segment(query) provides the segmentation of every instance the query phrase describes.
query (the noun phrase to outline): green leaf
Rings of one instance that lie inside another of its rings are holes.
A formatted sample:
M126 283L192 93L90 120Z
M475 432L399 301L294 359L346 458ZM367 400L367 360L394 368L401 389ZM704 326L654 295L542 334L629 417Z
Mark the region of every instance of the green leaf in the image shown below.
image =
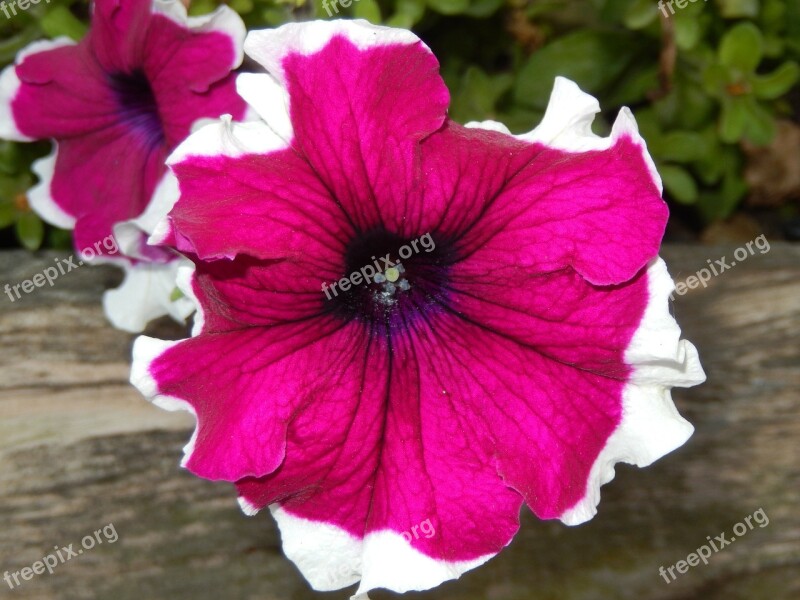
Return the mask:
M700 39L703 31L700 19L693 17L689 18L675 18L675 38L677 47L682 50L690 50L696 46Z
M771 73L763 75L757 75L752 78L753 93L760 99L773 100L785 95L800 79L800 67L795 61L789 61L784 63Z
M253 0L229 0L228 5L236 12L241 15L247 14L251 12L254 7Z
M0 230L8 227L14 223L16 216L16 211L13 205L10 201L5 202L0 202Z
M55 38L61 36L66 36L76 41L81 39L85 34L87 30L87 25L74 16L67 7L59 5L52 8L42 17L40 24L43 31L51 38Z
M451 113L456 120L463 122L475 120L479 121L495 117L495 106L500 97L509 90L513 83L513 77L509 74L502 74L495 76L490 76L476 66L470 66L459 83L452 96Z
M33 24L16 34L0 41L0 64L4 64L12 62L17 54L21 49L40 37L41 37L41 30L37 25Z
M699 133L687 131L672 131L662 136L657 145L652 148L660 160L667 160L680 163L684 163L693 162L702 158L708 151L708 149L705 138Z
M701 193L697 202L697 207L704 220L709 221L724 219L730 216L745 196L748 188L741 174L742 169L741 160L738 154L731 154L730 158L726 163L722 186L716 190L712 190Z
M727 143L736 143L742 138L748 119L747 111L744 98L723 98L722 111L720 121L720 138Z
M722 65L718 64L710 64L703 72L703 79L704 87L707 93L713 96L719 96L725 93L724 91L728 83L733 79L729 69Z
M755 98L750 97L743 103L745 108L746 116L745 130L744 137L754 144L759 146L769 144L775 136L776 131L776 127L774 119L771 113L765 108L759 104Z
M640 134L645 140L650 148L661 138L661 132L657 117L654 111L650 106L645 108L636 109L634 114Z
M562 75L576 81L583 90L596 95L611 86L642 49L633 36L616 33L603 33L586 30L582 30L562 36L532 54L519 73L515 94L516 101L526 106L539 109L545 109L556 75Z
M692 204L697 200L698 194L697 186L691 174L684 168L673 165L661 165L660 171L665 188L671 198L683 204Z
M759 0L716 0L723 18L733 19L737 18L754 17L758 16L759 10Z
M763 53L763 38L761 33L755 25L749 22L742 22L730 29L722 38L719 49L719 59L722 64L731 68L736 69L743 73L753 73L761 60Z
M365 19L374 24L381 24L382 20L380 8L378 4L375 0L356 0L353 5L353 13L356 18Z
M395 14L386 21L386 24L395 27L410 28L421 20L425 12L426 5L424 0L396 0L395 5Z
M17 162L19 154L17 150L17 145L16 143L4 140L0 140L0 172L8 174L12 174L16 172Z
M648 93L659 88L659 74L657 65L651 65L636 69L632 67L624 78L620 79L615 85L610 88L603 102L604 105L613 106L631 105L638 104L646 99Z
M427 0L428 5L435 11L445 15L457 15L466 12L469 6L469 0Z
M477 18L484 18L490 16L499 10L504 5L504 0L471 0L468 9L463 13Z
M262 19L262 23L272 26L278 26L284 24L289 20L286 8L278 7L272 7L262 10L258 16ZM321 15L320 11L315 9L315 15Z
M37 215L31 212L27 212L20 215L16 223L16 233L19 240L24 247L31 251L35 251L41 246L44 236L44 225Z
M188 11L189 15L194 16L201 16L212 12L217 8L217 3L213 0L193 0L190 4Z
M634 0L626 11L623 21L626 27L636 30L645 28L652 23L658 18L658 10L657 3L652 0Z

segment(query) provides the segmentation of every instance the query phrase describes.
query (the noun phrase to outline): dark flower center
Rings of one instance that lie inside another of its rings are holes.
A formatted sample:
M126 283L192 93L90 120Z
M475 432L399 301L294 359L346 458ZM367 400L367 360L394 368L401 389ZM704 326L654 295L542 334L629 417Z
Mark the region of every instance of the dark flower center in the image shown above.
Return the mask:
M148 145L159 145L164 142L165 136L157 102L148 78L141 70L136 70L130 73L119 73L111 76L111 86L117 101L119 113L123 121L142 136Z
M330 303L335 314L347 320L358 320L370 326L371 330L384 332L409 327L415 320L443 310L447 300L447 286L449 265L453 263L451 246L446 240L438 239L429 233L408 239L383 230L374 230L355 237L347 247L345 258L345 271L339 281L324 284L325 303Z

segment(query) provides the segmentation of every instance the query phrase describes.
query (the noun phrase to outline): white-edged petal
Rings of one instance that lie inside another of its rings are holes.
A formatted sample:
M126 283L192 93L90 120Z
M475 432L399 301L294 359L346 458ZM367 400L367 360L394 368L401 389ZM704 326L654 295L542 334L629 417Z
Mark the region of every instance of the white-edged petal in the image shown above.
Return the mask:
M34 139L23 134L17 127L12 108L12 104L18 93L21 83L16 72L16 65L11 64L0 72L0 138L7 140L18 141L31 141Z
M314 589L320 591L330 591L353 585L359 581L361 569L362 542L340 528L330 524L307 520L290 514L275 504L269 507L280 529L283 549L287 557L292 560Z
M327 45L332 38L338 35L346 38L358 48L363 49L384 45L401 44L405 45L422 43L417 36L407 30L374 25L365 20L344 20L326 21L318 20L304 23L289 23L275 29L254 30L247 34L244 44L245 53L262 66L280 82L285 85L285 78L282 65L283 58L289 54L296 53L303 55L314 54Z
M229 114L213 122L202 127L192 134L174 150L167 160L167 165L173 165L183 161L192 156L219 156L238 157L248 154L265 154L287 148L287 143L262 121L234 122Z
M397 592L403 592L429 589L437 586L446 581L457 579L464 573L483 564L496 554L490 554L468 561L447 561L430 557L413 548L400 534L392 531L379 531L366 536L364 544L361 581L357 593L366 593L374 589L384 588Z
M277 135L288 143L293 139L293 130L289 112L289 99L285 90L275 78L265 73L241 73L236 80L237 92L255 112Z
M640 135L634 116L627 107L621 108L613 125L611 135L607 137L601 137L593 133L591 127L595 117L600 111L600 105L596 98L582 91L576 83L564 77L556 77L547 108L540 124L530 132L516 137L527 142L543 144L559 150L571 152L583 152L595 150L605 150L611 147L622 137L630 137L641 150L654 184L661 192L663 183L647 150L646 144Z
M150 263L124 264L125 276L123 283L118 288L106 291L103 297L103 304L106 316L115 328L131 332L141 332L150 320L167 315L182 323L195 309L194 301L188 297L182 297L175 300L171 299L175 290L178 267L181 262L176 260L168 263Z
M149 369L152 362L171 347L181 342L181 340L172 341L153 338L146 336L138 336L134 342L132 352L132 361L130 383L139 390L142 395L158 407L171 412L184 411L192 414L197 422L197 415L190 403L178 398L160 394L157 383L150 374ZM195 446L198 430L196 425L192 435L183 450L184 454L181 466L185 466L191 455Z
M266 154L287 148L287 142L279 136L265 123L261 121L234 122L229 114L200 128L179 145L167 159L167 164L171 166L193 157L216 156L238 157L248 154ZM148 240L149 244L159 244L164 240L170 230L169 219L164 217L155 226Z
M34 212L40 216L43 220L57 227L64 229L71 229L75 226L76 218L64 211L52 198L51 189L58 153L57 143L53 142L51 153L47 156L37 160L32 165L32 170L37 176L39 181L27 193L29 203Z
M178 266L176 277L176 286L182 293L193 305L195 309L191 334L193 337L199 335L202 331L205 321L203 309L195 293L192 285L196 269L193 262L186 260L182 260Z
M116 223L113 228L113 232L121 252L126 256L142 259L140 248L143 238L152 234L161 220L165 218L179 198L179 187L177 179L169 169L162 178L154 191L150 202L144 212L134 219Z
M559 518L568 525L577 525L590 519L596 514L602 485L612 480L615 474L614 466L618 461L644 467L684 444L694 431L693 426L679 414L671 398L671 387L688 387L702 383L706 379L693 344L680 339L680 330L669 311L669 295L674 287L663 260L657 257L647 268L649 300L642 321L626 351L625 362L633 367L633 372L622 393L622 420L596 459L590 472L586 494L578 503Z
M18 93L21 83L16 72L16 66L20 64L28 57L34 54L48 51L77 43L66 37L62 36L52 40L40 40L33 42L18 52L14 63L6 67L0 74L0 138L15 141L30 141L34 139L20 132L13 115L12 104Z
M563 150L577 152L606 149L611 145L611 139L602 138L593 133L591 127L595 117L601 110L597 99L581 90L575 82L560 76L555 78L553 89L544 115L539 125L529 133L517 137L526 141L539 143Z
M179 0L153 0L153 12L160 14L189 29L196 32L218 32L231 38L235 52L235 56L231 64L232 69L240 66L243 60L243 45L246 34L246 28L240 16L233 10L227 6L220 6L209 14L189 17L185 5Z
M370 533L362 541L335 525L308 520L288 513L278 505L271 505L270 509L280 529L284 552L295 564L314 589L320 591L336 590L361 581L353 598L365 598L370 590L382 588L401 593L409 591L430 589L446 581L459 578L462 574L483 564L495 555L491 554L473 560L449 562L432 558L414 549L402 535L387 530ZM243 510L248 514L254 514L256 508L244 501Z

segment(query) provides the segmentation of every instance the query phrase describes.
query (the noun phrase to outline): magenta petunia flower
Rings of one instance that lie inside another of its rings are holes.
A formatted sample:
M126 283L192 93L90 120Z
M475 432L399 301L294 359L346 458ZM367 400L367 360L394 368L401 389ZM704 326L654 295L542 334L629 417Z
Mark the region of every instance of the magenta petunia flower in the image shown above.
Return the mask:
M36 42L20 52L15 63L0 74L0 138L22 141L53 138L54 152L33 166L41 182L28 193L32 208L47 221L62 228L74 228L75 247L85 261L95 257L123 265L127 276L121 288L108 292L104 300L108 316L116 326L133 331L141 330L149 319L168 313L182 320L193 306L188 300L171 301L178 261L172 251L146 245L148 230L173 204L175 185L166 179L165 159L189 134L195 121L229 114L242 119L247 106L236 93L232 70L241 64L245 26L235 12L224 6L207 17L189 18L179 0L95 0L90 32L79 44L66 38Z
M200 303L192 338L177 342L141 337L135 343L131 382L161 408L191 410L198 423L182 464L203 478L236 482L242 507L249 515L269 505L280 527L285 551L317 590L333 590L361 581L357 594L381 587L401 591L429 588L482 564L508 544L517 530L523 502L539 517L577 524L594 516L601 486L612 479L617 461L645 466L685 442L693 430L671 403L670 388L697 384L705 379L694 346L683 340L667 306L673 283L657 254L667 218L660 181L630 112L623 108L608 138L590 133L598 103L568 80L558 79L543 122L528 135L513 136L498 122L460 126L447 118L448 95L433 54L412 33L354 21L295 24L249 34L244 50L269 72L242 76L238 90L264 120L238 125L225 120L194 133L169 159L180 185L180 199L150 239L186 254L196 267L184 269L180 285Z

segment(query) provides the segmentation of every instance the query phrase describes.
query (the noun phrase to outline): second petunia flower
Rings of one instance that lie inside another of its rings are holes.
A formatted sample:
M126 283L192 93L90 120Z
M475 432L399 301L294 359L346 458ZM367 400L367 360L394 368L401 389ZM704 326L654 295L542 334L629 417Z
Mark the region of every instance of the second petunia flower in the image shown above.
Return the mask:
M669 399L672 386L692 386L705 379L694 347L684 340L667 307L672 281L657 254L668 215L659 180L630 112L623 108L607 139L590 133L598 102L567 80L558 78L543 122L529 134L514 137L499 123L460 125L447 118L449 97L432 52L411 33L356 21L295 24L249 34L244 50L268 72L240 77L238 90L263 120L239 125L226 120L195 132L169 159L180 186L180 199L150 240L183 253L195 264L180 277L184 291L200 305L191 339L173 343L140 336L135 345L132 382L160 407L190 410L197 418L196 432L185 450L184 466L203 478L235 482L246 513L270 507L281 529L285 551L317 590L333 590L361 581L357 594L381 587L399 591L431 588L483 563L512 541L523 502L539 517L577 524L594 516L601 486L612 478L616 461L644 466L684 443L693 431Z
M149 320L167 313L180 320L194 309L188 299L173 300L178 257L172 251L146 245L147 234L175 200L177 190L167 171L165 159L187 137L196 121L229 114L236 118L245 117L246 105L236 93L233 70L242 63L245 26L236 13L225 6L205 17L189 17L180 0L94 0L91 29L78 44L66 38L32 43L0 77L0 138L22 141L53 138L54 153L33 165L41 182L27 194L33 209L47 221L59 227L74 230L74 243L83 261L95 258L122 266L127 274L121 288L107 292L103 302L110 321L119 328L140 332Z

